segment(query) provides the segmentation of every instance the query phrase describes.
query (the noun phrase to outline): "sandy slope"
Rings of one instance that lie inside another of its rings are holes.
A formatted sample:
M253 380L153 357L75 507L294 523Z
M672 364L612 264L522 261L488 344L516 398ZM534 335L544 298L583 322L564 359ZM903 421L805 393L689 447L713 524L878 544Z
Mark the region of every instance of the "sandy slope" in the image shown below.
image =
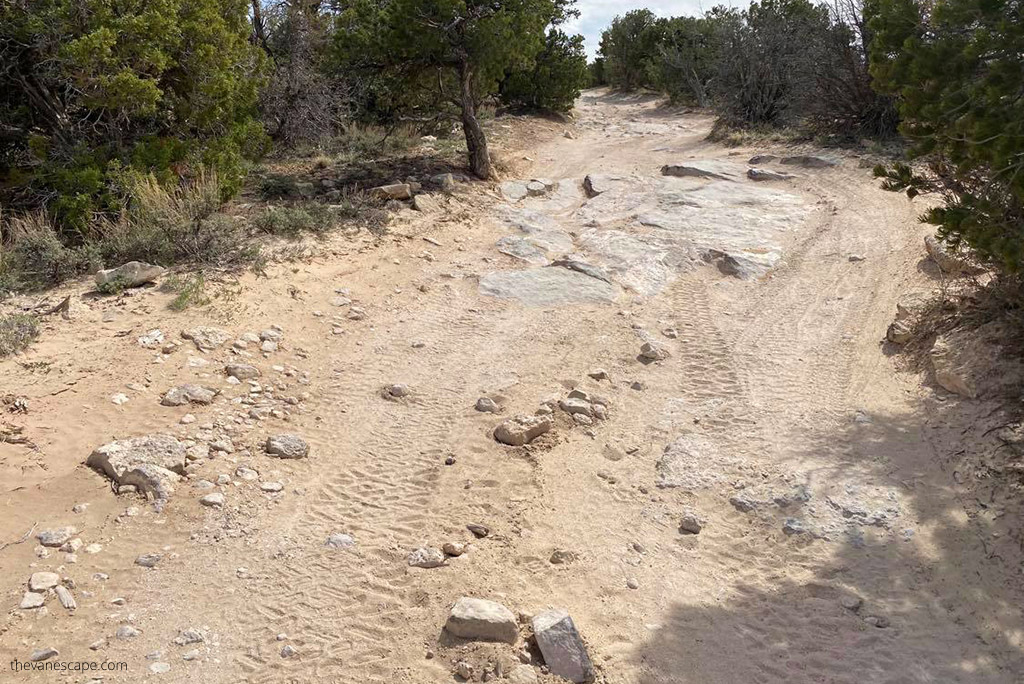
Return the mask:
M0 541L14 540L32 526L77 525L84 541L105 547L62 568L75 582L79 608L70 616L51 598L44 614L16 608L32 570L61 568L63 552L37 559L30 542L0 550L0 598L9 612L0 630L0 671L37 648L55 646L64 660L127 660L129 674L106 674L102 681L446 682L457 660L509 669L519 659L513 647L455 642L441 632L449 605L462 594L492 598L519 612L567 607L588 643L601 681L630 683L841 682L1018 682L1024 663L1018 547L989 553L998 531L973 516L942 457L960 445L946 441L972 413L945 411L918 376L899 372L879 343L901 291L932 287L919 265L923 230L904 198L881 192L854 158L770 186L799 203L777 230L776 203L730 205L716 214L754 254L778 253L769 275L742 281L700 262L699 251L715 240L698 228L651 226L637 219L656 210L631 189L591 204L579 186L587 173L638 178L645 189L711 202L754 191L751 182L660 178L661 165L702 159L741 166L756 149L728 150L703 142L710 120L697 115L674 116L650 102L589 93L580 104L575 140L547 133L524 149L517 175L558 180L556 193L511 203L477 186L458 193L444 219L415 217L398 226L396 239L375 246L337 241L308 263L278 267L269 280L244 279L210 310L178 316L164 312L160 293L93 305L92 319L60 325L19 362L52 361L49 374L4 361L0 391L28 395L31 413L17 418L40 449L0 444ZM197 429L177 422L189 410L203 423L229 422L238 409L218 373L228 352L207 353L208 365L190 365L186 346L159 364L134 339L153 327L168 332L210 321L237 334L278 324L285 332L281 351L252 360L290 394L310 393L287 417L237 429L235 454L209 460L198 477L214 480L243 462L286 486L283 495L264 495L249 481L227 485L223 511L199 507L200 491L184 483L164 512L111 494L103 479L80 465L91 448L111 438L164 430L189 437ZM532 210L570 237L578 254L612 273L616 300L540 306L481 295L477 282L490 274L532 268L495 250L495 241L516 232L502 217L510 211ZM611 418L586 429L560 417L556 431L525 450L500 446L490 436L495 423L578 386L609 398ZM161 408L158 394L189 379L225 389L213 407ZM307 436L314 450L307 461L272 461L258 447L265 434L288 430ZM473 542L469 553L436 570L407 567L409 550L448 541ZM658 259L620 259L600 246L610 230L666 247ZM643 366L635 357L648 338L671 350L668 360ZM129 620L143 632L136 639L87 648ZM331 304L339 288L367 312L358 322ZM696 511L706 524L698 536L679 532L683 510ZM354 536L355 549L335 552L322 544L333 531ZM131 565L137 554L162 550L166 557L153 571ZM485 394L503 403L501 417L474 411L474 401ZM385 401L379 389L393 382L411 387L408 400ZM205 644L174 646L179 629L203 629ZM667 483L656 466L671 443L676 477ZM464 526L488 524L492 535L476 541ZM548 562L556 548L575 554L570 563ZM24 674L10 681L52 681L53 674ZM151 662L169 662L170 672L150 675ZM132 397L123 407L109 403L115 391ZM596 368L606 369L611 380L589 379ZM281 658L283 644L294 645L298 655ZM140 514L117 517L132 504Z

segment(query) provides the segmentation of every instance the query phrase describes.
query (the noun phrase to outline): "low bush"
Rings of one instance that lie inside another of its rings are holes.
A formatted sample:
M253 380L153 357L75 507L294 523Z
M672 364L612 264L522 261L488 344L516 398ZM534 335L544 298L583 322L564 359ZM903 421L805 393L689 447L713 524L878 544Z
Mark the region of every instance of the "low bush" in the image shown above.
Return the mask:
M37 338L39 333L37 320L32 316L21 314L13 314L0 317L0 357L4 357L24 350Z

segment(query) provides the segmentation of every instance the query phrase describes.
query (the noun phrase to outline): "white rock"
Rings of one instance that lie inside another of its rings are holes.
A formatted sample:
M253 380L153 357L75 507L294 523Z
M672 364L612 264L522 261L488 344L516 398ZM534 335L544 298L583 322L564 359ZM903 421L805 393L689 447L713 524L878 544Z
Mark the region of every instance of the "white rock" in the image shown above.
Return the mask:
M518 637L518 625L514 614L502 604L485 599L462 597L457 600L450 612L445 628L450 634L465 639L514 643Z
M299 436L292 434L279 434L268 438L265 447L265 451L269 455L284 459L299 459L307 457L309 453L309 445Z
M44 592L57 586L60 582L60 576L54 572L44 571L40 571L32 574L29 580L29 589L33 592Z
M165 272L165 268L138 261L132 261L115 268L102 270L96 272L95 282L98 287L113 283L119 283L126 287L137 287L153 281Z
M45 602L45 594L31 591L25 593L18 608L25 609L33 609L43 606Z
M522 446L531 442L539 436L549 431L553 425L552 419L548 416L524 416L520 415L503 422L494 429L494 438L501 443L513 446Z
M205 506L209 507L220 508L224 506L226 500L224 494L218 492L205 495L200 498L200 503Z
M435 548L426 547L422 547L413 551L408 557L408 565L413 567L428 568L434 568L442 566L446 564L446 560L443 552Z

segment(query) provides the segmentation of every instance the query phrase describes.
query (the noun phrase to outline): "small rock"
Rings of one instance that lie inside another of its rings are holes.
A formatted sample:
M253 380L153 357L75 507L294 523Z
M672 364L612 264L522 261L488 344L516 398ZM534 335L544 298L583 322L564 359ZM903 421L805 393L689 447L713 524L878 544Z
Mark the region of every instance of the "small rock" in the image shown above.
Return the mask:
M204 506L218 508L224 507L225 502L225 498L224 494L218 492L214 493L208 494L200 498L200 503Z
M413 551L408 557L408 565L412 567L429 568L434 568L442 566L446 564L446 560L443 552L437 549L428 547L422 547Z
M883 616L869 616L864 618L864 621L868 624L873 626L877 628L886 628L890 626L890 621L887 617Z
M467 525L467 529L478 538L483 538L488 536L490 532L489 528L487 526L479 524L472 523Z
M199 351L213 351L227 342L231 336L225 331L218 328L205 326L201 326L188 330L181 331L182 338L192 341Z
M610 380L610 376L606 370L602 369L595 369L588 373L589 377L597 381L606 380Z
M521 664L516 667L509 673L508 678L510 684L537 684L538 677L533 667L525 664Z
M41 662L59 655L59 650L52 648L39 649L32 652L30 656L30 662Z
M66 587L62 585L57 585L54 589L59 601L64 608L71 611L77 609L77 604L70 590Z
M696 514L690 511L685 511L682 516L679 528L681 532L695 535L701 532L703 525L701 521Z
M791 536L805 533L807 531L803 522L797 519L789 518L784 523L782 529L785 534Z
M241 381L253 379L261 376L261 371L254 366L247 364L228 364L225 368L225 372L227 376L234 377Z
M447 542L442 547L443 553L447 556L457 557L462 555L465 551L465 545L457 542Z
M130 625L120 625L115 632L115 638L122 640L128 640L138 636L142 633L137 629Z
M886 335L887 340L895 344L906 344L913 336L913 331L906 321L894 321L888 327Z
M375 187L370 190L370 194L381 199L408 200L412 198L412 190L409 184L392 184Z
M626 584L629 589L635 590L639 588L639 581L634 578L628 578Z
M549 562L557 565L570 563L576 561L576 554L571 551L560 549L554 550L549 558Z
M203 634L198 629L190 629L182 630L179 634L173 641L174 644L181 646L197 643L201 643L205 641Z
M138 556L135 560L135 564L142 567L151 568L155 567L162 559L162 555L158 553L149 553Z
M499 413L500 408L495 401L487 397L481 397L476 401L475 408L478 412L495 413Z
M45 594L29 591L24 594L19 607L21 609L33 609L43 606L45 602Z
M170 664L163 662L153 662L149 667L150 672L156 674L161 674L166 673L170 671Z
M863 599L857 596L844 596L841 600L842 607L852 612L858 612L861 608L863 604Z
M265 492L270 493L275 493L283 491L284 485L279 482L264 482L260 484L260 489Z
M216 390L199 386L194 384L186 384L181 386L173 388L166 393L161 400L161 405L173 407L181 406L192 403L204 405L208 405L212 403L217 393Z
M410 390L408 386L404 384L394 384L386 387L384 391L386 395L391 398L403 398L410 395Z
M444 629L454 636L466 639L510 643L515 643L518 637L518 626L514 614L502 604L489 600L467 597L462 597L457 600L451 610Z
M130 400L128 396L122 393L117 393L110 397L111 402L116 405L122 405L126 403Z
M57 573L45 571L40 571L32 574L29 580L29 589L33 592L44 592L57 586L60 582L60 577Z
M299 436L292 434L281 434L275 436L269 437L266 443L265 450L267 454L276 457L286 459L299 459L307 457L309 453L309 445Z
M465 661L459 661L455 667L455 674L464 680L468 681L472 679L474 675L474 667Z
M642 345L639 357L642 361L651 362L661 361L670 357L669 351L661 346L651 342L646 342Z
M594 679L594 669L584 644L569 614L565 610L556 609L546 611L534 617L532 624L537 644L544 658L545 664L552 674L577 683L588 682Z
M752 501L742 495L738 495L730 497L729 501L739 512L749 512L755 509L756 504Z
M494 429L494 438L501 443L513 446L522 446L531 442L537 437L549 431L554 423L549 416L524 416L520 415L503 422Z
M286 644L281 648L280 654L282 658L291 658L297 654L297 649L290 644Z
M63 527L42 531L36 535L40 544L46 547L61 547L71 539L77 533L77 529L71 525Z

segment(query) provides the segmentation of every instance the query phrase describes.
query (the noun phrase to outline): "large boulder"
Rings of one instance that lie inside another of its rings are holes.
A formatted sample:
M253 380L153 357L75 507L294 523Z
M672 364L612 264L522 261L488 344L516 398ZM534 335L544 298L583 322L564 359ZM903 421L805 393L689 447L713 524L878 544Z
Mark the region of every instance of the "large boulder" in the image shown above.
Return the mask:
M450 634L465 639L514 643L518 637L518 628L515 616L510 610L501 604L490 600L466 597L459 598L452 608L445 627Z
M86 464L103 473L118 485L133 485L142 493L159 500L166 500L173 492L173 486L185 472L186 458L186 446L173 437L165 434L155 434L112 442L97 448L88 458Z
M494 438L500 443L512 446L522 446L531 442L538 437L551 429L553 422L549 416L526 416L520 415L509 419L498 425L494 431Z
M132 261L115 268L101 270L96 273L95 280L97 287L102 287L115 284L125 287L137 287L153 281L164 273L165 269L159 266L137 261Z
M534 617L532 624L537 644L551 673L570 681L580 683L594 681L594 669L585 645L574 624L572 619L565 610L553 609L541 613Z

